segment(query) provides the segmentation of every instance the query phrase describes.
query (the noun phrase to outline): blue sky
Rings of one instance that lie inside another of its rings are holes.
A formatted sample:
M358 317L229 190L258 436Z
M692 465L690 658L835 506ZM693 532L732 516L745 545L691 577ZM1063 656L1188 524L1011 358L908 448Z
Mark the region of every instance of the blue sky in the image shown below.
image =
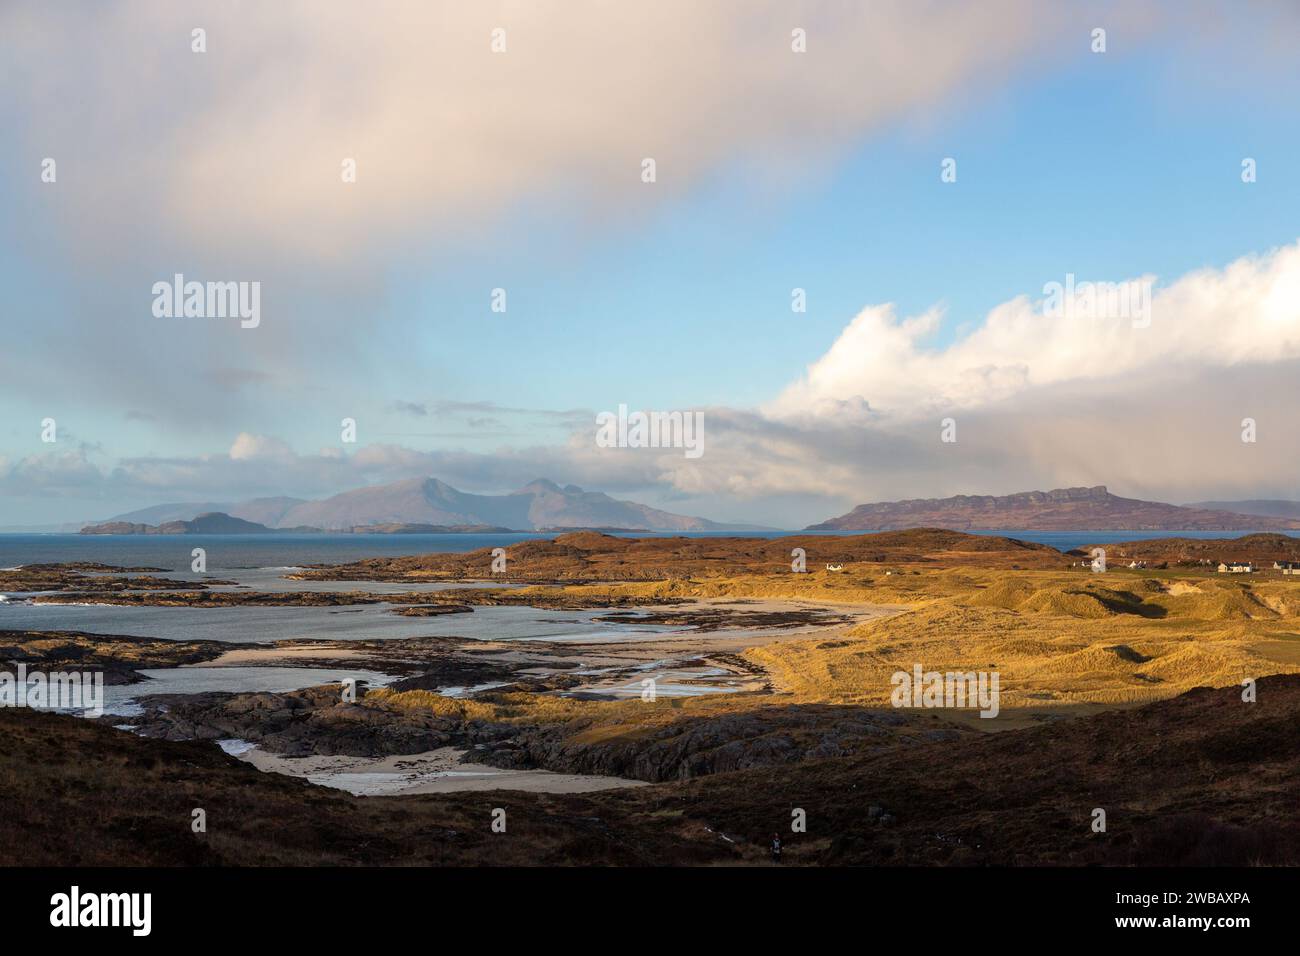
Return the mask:
M1121 278L1149 271L1167 278L1296 241L1300 200L1300 123L1278 122L1295 111L1296 85L1262 87L1243 100L1241 87L1199 90L1200 115L1189 113L1173 85L1188 79L1188 64L1172 53L1143 60L1080 56L1076 68L1001 92L989 102L946 111L931 129L892 128L813 177L754 201L752 181L723 172L676 201L573 247L554 248L555 224L567 218L562 208L513 220L492 254L433 255L394 273L394 294L401 307L429 318L420 359L438 370L435 382L413 386L413 393L451 398L473 390L484 346L514 373L493 383L496 401L527 407L605 407L609 393L628 393L628 401L654 408L719 404L757 405L772 399L773 383L791 380L822 353L850 317L866 304L893 300L906 315L944 302L948 321L932 343L940 348L999 303L1021 294L1038 295L1044 282L1073 270L1082 278ZM489 315L484 290L500 285L510 290L510 319ZM1258 158L1262 178L1247 189L1238 176L1244 155ZM939 183L939 161L950 154L958 159L958 183ZM790 313L790 289L808 289L808 313ZM557 375L575 355L586 360L582 375ZM1216 116L1213 131L1203 125L1206 110ZM447 334L459 322L474 334Z
M339 39L319 30L286 51L273 12L255 25L214 7L208 60L185 50L190 21L146 3L136 24L105 24L101 65L36 4L10 15L12 103L0 116L13 133L0 153L0 204L16 212L0 230L6 416L0 428L0 525L82 520L158 501L274 494L313 496L426 472L473 491L502 491L540 475L695 514L794 526L822 519L870 496L1014 492L1061 480L1168 498L1288 496L1288 451L1220 472L1190 467L1205 446L1113 464L1119 445L1080 425L1093 467L1043 450L1023 424L1078 385L1123 405L1136 379L1191 391L1256 388L1259 407L1296 398L1263 392L1266 342L1252 338L1231 361L1189 352L1180 335L1152 333L1150 362L1118 377L1037 376L1044 357L1007 356L1045 391L956 403L989 426L958 467L932 457L933 416L914 426L897 396L874 391L870 338L851 388L839 354L832 388L810 383L818 401L861 399L883 417L836 421L781 400L866 308L895 302L897 319L944 307L943 323L908 347L906 363L928 369L926 355L953 356L997 307L1064 277L1117 281L1154 273L1161 288L1195 271L1293 245L1300 236L1300 82L1283 51L1298 22L1265 4L1203 28L1172 4L1139 5L1143 15L1076 14L1010 1L987 8L987 35L942 46L946 82L870 73L871 13L840 27L857 45L812 29L808 58L841 56L801 107L781 101L801 81L779 43L770 68L754 66L749 40L716 56L775 77L765 98L746 88L669 91L651 105L624 99L575 119L561 102L505 80L500 101L543 113L535 132L469 128L458 141L362 126L402 98L429 103L404 73L339 96L269 80L302 56L305 76ZM591 415L624 403L638 409L713 409L718 452L694 466L640 455L598 456L590 447ZM257 331L210 323L160 325L148 312L150 284L179 271L196 278L261 278L267 319ZM337 169L336 153L360 152L361 189L342 198L298 138L280 151L256 130L313 109L349 132L321 152L320 167ZM900 4L888 22L921 65L936 34L955 29L941 8L930 20ZM481 111L477 58L436 85L439 107L456 119ZM655 91L671 85L694 39L647 67ZM561 44L542 19L519 24L516 43ZM1148 426L1169 434L1205 421L1191 408ZM796 3L798 23L834 22L833 6ZM528 66L543 82L564 72L573 55ZM636 157L659 155L659 182L640 183ZM59 184L38 182L40 157L59 153ZM1088 51L1093 22L1111 23L1106 54ZM339 446L340 417L359 420L358 446ZM380 5L374 18L419 17L418 5ZM369 79L396 67L358 55L357 75ZM518 12L493 5L465 34ZM39 421L59 420L60 444L41 444ZM945 388L917 372L917 404ZM957 159L957 183L939 182L942 158ZM1258 183L1240 181L1242 158L1258 160ZM792 288L807 289L808 312L790 312ZM504 316L487 308L495 287L508 290ZM375 31L372 51L397 43L391 28ZM57 113L41 95L78 91ZM162 70L177 80L163 92L147 82ZM765 8L781 40L786 12ZM427 169L427 180L402 182L408 166ZM1289 276L1258 279L1289 295Z

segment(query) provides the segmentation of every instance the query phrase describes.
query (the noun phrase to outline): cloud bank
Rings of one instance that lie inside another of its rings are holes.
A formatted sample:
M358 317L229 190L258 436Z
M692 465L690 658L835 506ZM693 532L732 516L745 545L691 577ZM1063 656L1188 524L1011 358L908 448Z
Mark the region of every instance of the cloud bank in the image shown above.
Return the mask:
M286 494L323 495L365 484L431 474L471 491L508 491L540 476L645 498L665 506L686 502L693 511L730 518L775 514L766 520L805 525L862 501L1106 483L1119 493L1173 500L1244 496L1300 497L1300 416L1300 247L1300 243L1178 278L1153 292L1149 326L1111 318L1060 318L1044 313L1042 301L1023 296L998 306L967 336L945 347L925 347L938 311L900 320L889 305L868 306L853 319L824 355L762 409L705 408L704 456L689 460L678 450L597 447L594 418L560 445L497 449L490 453L414 450L392 443L300 454L279 437L239 433L226 453L190 458L135 458L100 468L91 448L0 462L0 489L9 494L192 499ZM957 442L941 441L943 418L955 422ZM1253 420L1257 440L1242 442L1243 420Z
M506 209L543 193L565 196L593 218L646 203L639 179L643 157L657 160L659 195L681 195L725 169L745 168L762 183L801 176L886 123L925 116L1038 60L1066 28L1083 29L1077 14L1031 0L987 0L980 5L886 0L865 4L778 0L609 4L591 0L479 3L392 0L324 5L307 0L198 6L144 0L130 5L13 3L0 10L0 50L12 79L11 119L30 151L61 158L84 238L97 242L126 232L295 257L356 258L362 244L390 245L435 222L474 234ZM1146 19L1107 4L1116 26ZM206 30L206 53L191 52L191 30ZM807 54L791 53L793 30L806 31ZM343 160L356 160L356 183L342 185Z

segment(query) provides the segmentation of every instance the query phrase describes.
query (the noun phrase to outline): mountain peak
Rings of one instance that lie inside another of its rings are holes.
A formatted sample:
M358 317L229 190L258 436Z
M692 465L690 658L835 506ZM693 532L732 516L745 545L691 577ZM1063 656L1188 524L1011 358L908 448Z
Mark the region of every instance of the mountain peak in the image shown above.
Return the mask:
M582 490L571 485L564 489L552 480L544 478L537 478L525 485L520 489L520 493L532 492L535 493L547 492L558 493L566 492L573 493L570 488L580 493Z

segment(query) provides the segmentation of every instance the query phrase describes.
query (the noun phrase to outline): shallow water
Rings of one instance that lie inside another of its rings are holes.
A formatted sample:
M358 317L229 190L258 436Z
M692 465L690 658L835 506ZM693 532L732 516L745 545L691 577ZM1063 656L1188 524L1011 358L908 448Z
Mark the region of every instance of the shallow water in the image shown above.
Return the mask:
M293 592L334 593L338 592L361 591L383 594L414 592L434 592L460 588L511 588L524 586L518 583L485 581L465 582L397 582L297 580L286 576L304 570L297 567L238 569L221 573L198 574L188 571L167 573L168 577L179 580L201 582L215 579L237 581L236 585L209 585L211 590L227 592L241 589L279 593Z
M223 607L172 607L96 604L32 604L19 592L7 592L7 600L0 604L0 629L77 630L101 634L137 636L171 640L211 640L245 643L295 639L336 640L381 638L398 639L420 636L457 636L472 639L569 641L637 639L674 630L662 625L594 621L605 610L559 610L512 606L478 606L471 612L423 618L393 614L394 604L326 606L269 607L252 605ZM340 591L361 590L390 593L418 590L436 591L463 585L440 583L416 585L357 582L297 582L284 577L293 567L230 570L219 577L255 591ZM205 577L187 572L173 576L193 580ZM214 590L232 591L231 586L214 586Z
M164 669L143 669L138 672L150 679L140 684L105 686L105 713L118 716L137 716L143 709L135 702L139 697L156 694L192 694L210 692L256 692L281 693L353 679L373 687L386 685L397 678L379 672L357 669L293 667L256 667L248 666L214 667L195 666Z
M209 692L257 692L282 693L351 679L371 687L383 686L398 678L371 670L336 668L234 666L230 667L186 666L177 668L138 670L146 681L128 685L103 685L102 716L136 716L144 712L137 702L143 696L162 694L193 694ZM88 716L99 716L86 707L49 707L53 711ZM83 698L84 704L92 702Z
M411 618L394 612L402 606L383 603L358 605L277 607L257 605L221 607L180 607L98 604L34 604L29 595L10 591L10 601L0 604L0 629L60 630L172 640L211 640L239 644L292 640L399 639L424 636L457 637L472 640L534 640L565 643L613 643L695 633L694 625L650 623L634 615L609 619L609 608L555 609L507 605L476 606L469 612ZM767 634L766 628L737 626L726 629L735 636ZM231 576L242 582L252 578L246 571ZM795 634L815 628L803 626L786 631ZM791 607L807 607L793 601Z
M713 667L682 668L666 661L652 663L637 669L641 672L633 678L606 684L601 683L597 674L592 683L575 687L563 692L562 696L584 693L598 693L622 699L641 698L647 689L644 680L653 680L654 696L672 698L700 696L710 694L737 692L753 679L744 675L734 675L725 669Z
M139 607L135 606L30 604L12 600L0 607L0 629L80 630L98 634L129 635L171 640L214 640L235 643L266 642L285 639L339 640L383 638L399 639L420 636L458 636L472 639L574 641L609 641L636 639L673 630L661 625L628 625L590 620L603 610L556 610L509 606L478 607L469 613L423 618L398 616L387 604L332 607Z

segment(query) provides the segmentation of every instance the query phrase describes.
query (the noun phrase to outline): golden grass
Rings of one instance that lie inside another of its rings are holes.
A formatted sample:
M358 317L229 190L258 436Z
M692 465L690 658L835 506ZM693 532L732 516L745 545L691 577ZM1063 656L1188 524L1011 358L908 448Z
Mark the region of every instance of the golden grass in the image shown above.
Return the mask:
M716 599L742 598L784 600L803 600L850 604L914 604L934 599L925 579L943 575L956 575L961 572L929 572L899 571L889 575L877 566L846 566L846 573L815 571L804 574L786 573L771 575L704 576L663 580L556 586L534 586L512 589L511 595L554 594L558 591L582 600L607 600Z
M1205 577L1194 582L1161 580L1145 572L1092 574L1048 571L964 571L921 574L922 592L933 599L894 617L867 622L850 632L848 641L812 640L771 644L745 652L746 658L766 669L779 687L806 701L887 705L893 672L921 663L926 670L997 670L1003 708L1087 703L1132 704L1172 696L1197 686L1223 686L1268 674L1300 671L1300 647L1286 644L1300 625L1300 584L1263 578L1252 582Z
M800 600L899 606L900 614L813 636L799 635L746 650L742 656L767 672L782 703L890 706L891 675L920 663L925 670L998 671L1002 710L1060 708L1062 712L1138 704L1179 694L1197 686L1226 686L1270 674L1300 672L1300 583L1281 578L1231 579L1187 571L1111 571L1099 576L1084 570L1016 570L848 564L843 573L718 576L563 587L563 592L584 599L734 598ZM384 706L419 709L442 715L498 721L547 722L578 721L583 742L635 736L668 720L771 705L772 696L760 694L710 695L666 702L648 709L642 701L588 701L526 693L491 694L478 700L458 700L423 691L374 691L368 697Z
M365 701L388 708L419 711L442 717L510 723L556 723L598 717L603 723L614 724L625 719L629 729L671 720L682 712L705 712L732 709L741 698L754 698L754 694L735 694L680 698L661 697L650 705L638 698L615 701L583 700L546 694L519 692L493 692L474 699L451 698L426 690L395 691L386 687L367 692ZM753 704L740 703L738 709L746 709Z

